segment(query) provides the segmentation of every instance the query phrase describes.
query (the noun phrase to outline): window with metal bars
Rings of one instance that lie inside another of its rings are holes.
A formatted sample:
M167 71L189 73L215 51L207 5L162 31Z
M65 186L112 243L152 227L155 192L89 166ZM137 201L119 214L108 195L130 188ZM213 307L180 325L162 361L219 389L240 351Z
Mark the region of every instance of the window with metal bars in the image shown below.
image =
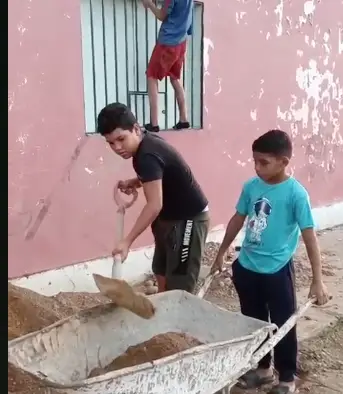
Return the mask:
M86 133L93 133L96 129L96 118L98 113L106 104L117 101L127 104L136 115L140 124L149 123L150 116L146 77L145 72L159 31L160 23L151 12L145 9L139 0L81 0L81 17L85 115ZM195 1L193 23L193 34L188 40L186 60L183 70L182 80L185 89L190 123L193 129L202 129L203 88L203 4ZM159 83L159 124L162 129L171 129L179 119L179 114L173 89L168 78Z

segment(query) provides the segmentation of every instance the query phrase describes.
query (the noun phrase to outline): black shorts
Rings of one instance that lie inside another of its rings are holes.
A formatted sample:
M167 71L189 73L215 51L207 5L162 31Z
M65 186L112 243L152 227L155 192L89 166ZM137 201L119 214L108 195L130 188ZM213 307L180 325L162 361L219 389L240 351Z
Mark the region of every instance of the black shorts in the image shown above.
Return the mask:
M202 212L192 219L179 221L157 219L152 226L152 230L155 240L155 249L152 266L153 274L166 277L166 290L181 289L189 292L193 292L197 283L200 271L201 261L209 228L209 216L208 212Z

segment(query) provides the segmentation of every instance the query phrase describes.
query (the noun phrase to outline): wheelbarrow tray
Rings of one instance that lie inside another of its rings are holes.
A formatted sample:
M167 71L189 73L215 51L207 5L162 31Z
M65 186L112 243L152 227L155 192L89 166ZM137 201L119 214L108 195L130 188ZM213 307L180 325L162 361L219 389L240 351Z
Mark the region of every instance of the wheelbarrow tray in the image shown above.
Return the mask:
M60 393L125 394L206 394L213 393L225 386L232 385L239 374L248 364L253 354L267 337L273 325L232 312L225 310L186 292L177 290L149 296L156 308L155 316L147 321L128 311L110 304L98 306L85 310L36 332L15 339L8 342L8 361L38 377L48 386ZM88 379L88 375L94 368L106 366L130 347L146 341L155 336L169 332L186 333L204 344L152 362L109 372L103 375Z

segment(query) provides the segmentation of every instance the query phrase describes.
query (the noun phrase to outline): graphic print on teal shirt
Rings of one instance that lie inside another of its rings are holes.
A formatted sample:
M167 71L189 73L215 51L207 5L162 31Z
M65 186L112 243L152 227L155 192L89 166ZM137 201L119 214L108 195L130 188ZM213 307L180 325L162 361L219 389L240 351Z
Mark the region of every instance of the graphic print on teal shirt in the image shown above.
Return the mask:
M285 266L292 257L298 245L300 230L314 227L314 223L308 193L302 185L292 177L281 183L275 185L267 184L257 176L245 183L236 207L237 213L247 216L246 232L239 257L242 266L255 272L268 274L275 273Z

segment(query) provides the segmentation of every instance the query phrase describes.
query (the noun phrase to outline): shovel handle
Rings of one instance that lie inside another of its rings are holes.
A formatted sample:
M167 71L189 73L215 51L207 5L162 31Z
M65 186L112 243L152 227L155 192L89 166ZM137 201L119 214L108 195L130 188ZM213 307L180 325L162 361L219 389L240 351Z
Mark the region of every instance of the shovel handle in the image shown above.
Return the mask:
M117 213L116 230L116 238L118 242L122 240L124 235L124 221L125 213L126 209L132 206L137 199L138 193L135 188L133 192L133 197L131 201L125 201L121 198L119 193L118 184L115 185L114 192L114 199L118 207ZM120 255L113 256L112 273L112 278L117 279L122 279L122 261Z
M124 226L125 208L123 207L119 207L117 212L116 229L116 238L117 242L119 242L123 239L124 233ZM112 274L112 278L115 279L122 279L122 262L121 255L119 254L114 256L113 255Z

